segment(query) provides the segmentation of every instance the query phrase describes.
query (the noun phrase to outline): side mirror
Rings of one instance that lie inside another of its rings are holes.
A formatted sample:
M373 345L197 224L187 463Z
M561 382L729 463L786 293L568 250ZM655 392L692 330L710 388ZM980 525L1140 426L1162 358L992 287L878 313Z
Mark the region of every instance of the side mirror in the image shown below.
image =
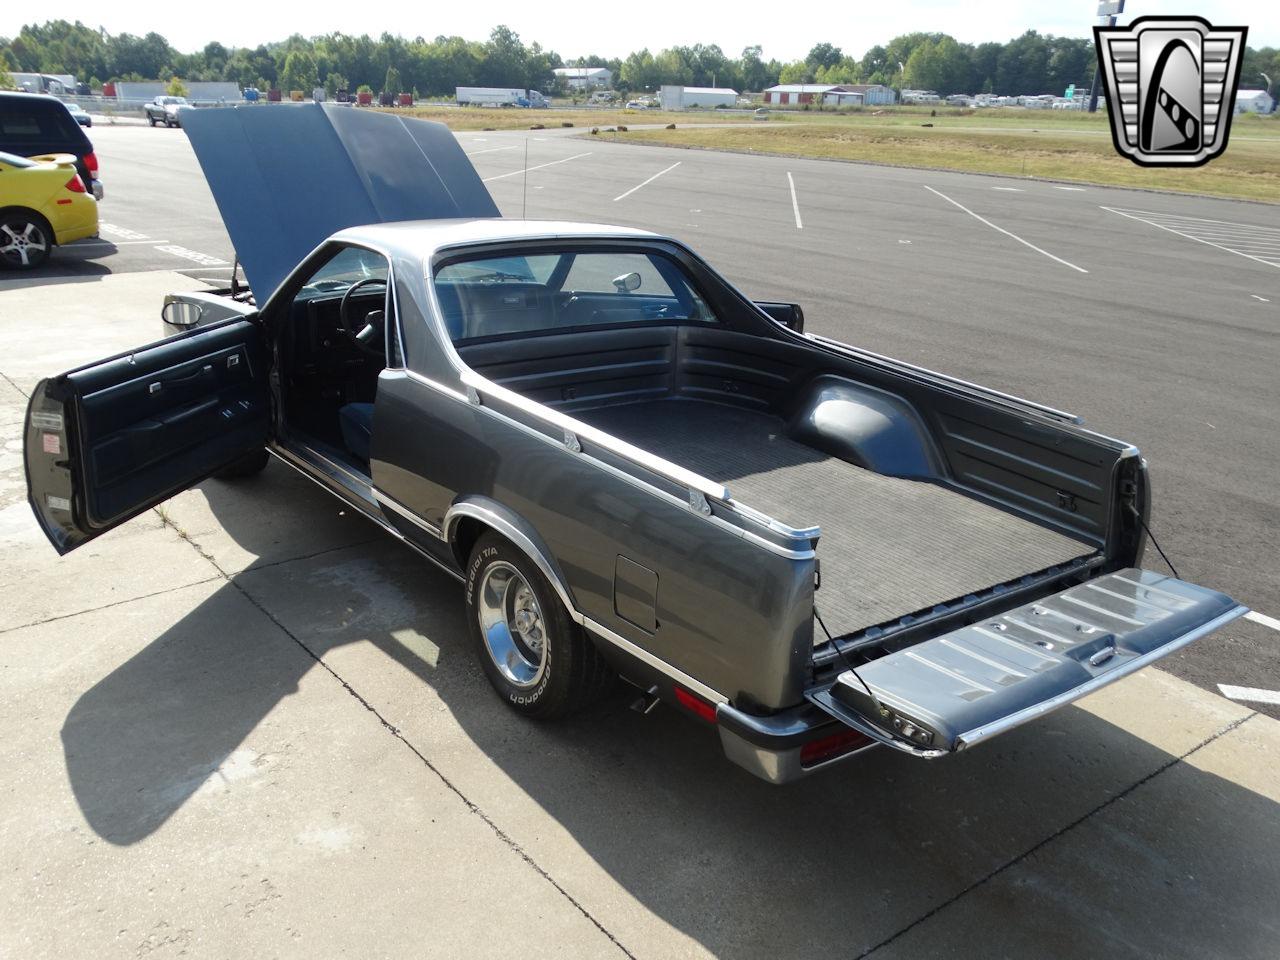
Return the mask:
M799 304L774 302L755 302L757 306L767 314L770 318L797 333L803 333L805 325L804 311Z
M166 301L163 306L161 313L163 321L170 326L185 331L195 326L199 321L203 311L199 304L175 299Z
M637 290L641 285L641 277L639 273L634 271L615 278L612 282L618 293L631 292Z

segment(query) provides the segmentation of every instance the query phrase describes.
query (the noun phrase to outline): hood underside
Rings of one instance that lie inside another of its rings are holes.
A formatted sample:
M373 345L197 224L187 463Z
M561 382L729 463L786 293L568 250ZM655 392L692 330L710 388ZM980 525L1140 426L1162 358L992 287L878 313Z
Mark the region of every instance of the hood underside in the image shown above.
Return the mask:
M359 225L407 220L498 217L500 212L452 133L442 124L332 104L309 104L300 106L253 106L183 111L183 128L192 144L257 302L264 303L284 278L308 253L338 230Z

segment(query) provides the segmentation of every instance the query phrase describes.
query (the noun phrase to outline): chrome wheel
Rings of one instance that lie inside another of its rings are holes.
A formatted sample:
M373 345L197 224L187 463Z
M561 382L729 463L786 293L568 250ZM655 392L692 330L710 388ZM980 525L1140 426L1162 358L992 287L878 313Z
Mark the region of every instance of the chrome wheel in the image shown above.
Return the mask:
M546 625L536 596L520 572L506 561L496 561L486 568L477 593L476 614L487 652L496 667L509 682L520 688L532 688L542 679L546 662Z
M42 228L33 221L19 217L8 219L0 224L0 254L9 264L20 268L34 266L42 262L49 254L49 239Z

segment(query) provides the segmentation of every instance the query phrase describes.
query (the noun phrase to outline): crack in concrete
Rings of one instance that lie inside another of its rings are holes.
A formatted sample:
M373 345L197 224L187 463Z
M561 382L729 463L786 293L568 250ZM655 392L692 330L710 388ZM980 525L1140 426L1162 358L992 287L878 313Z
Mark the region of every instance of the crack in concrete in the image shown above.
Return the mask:
M0 370L0 379L2 379L18 393L29 400L31 396L23 390L9 377Z
M356 547L373 544L382 538L376 536L365 539L322 549L311 553L259 564L252 564L240 571L236 575L252 573L322 556L328 554Z
M895 941L1016 865L1020 864L1057 839L1067 834L1097 814L1125 798L1144 785L1223 736L1238 728L1260 714L1256 710L1226 725L1178 756L1173 757L1122 791L1112 796L1019 854L1005 862L886 938L857 955L858 960L868 957Z
M148 599L218 580L220 576L216 575L204 579L167 588L150 593L123 599L99 606L77 610L71 613L57 614L46 618L8 627L0 628L0 636L15 631L94 613L137 601Z
M399 741L451 792L490 829L495 836L564 898L629 960L637 960L634 954L598 919L523 848L520 843L508 834L476 803L470 799L408 739L402 730L393 724L372 704L270 611L231 576L224 571L217 562L197 541L165 514L157 510L163 522L217 570L221 576L285 635L341 685L344 690L377 719L383 728Z

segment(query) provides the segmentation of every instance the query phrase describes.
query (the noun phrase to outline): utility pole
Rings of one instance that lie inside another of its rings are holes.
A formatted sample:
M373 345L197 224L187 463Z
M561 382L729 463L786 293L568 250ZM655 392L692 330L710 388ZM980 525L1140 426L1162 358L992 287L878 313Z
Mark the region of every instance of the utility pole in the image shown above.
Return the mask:
M1116 25L1118 15L1124 11L1125 0L1103 0L1099 5L1097 11L1099 25L1112 27ZM1098 81L1101 64L1095 61L1095 67L1090 89L1088 113L1096 113L1099 96ZM1113 109L1113 105L1108 104L1108 110Z

